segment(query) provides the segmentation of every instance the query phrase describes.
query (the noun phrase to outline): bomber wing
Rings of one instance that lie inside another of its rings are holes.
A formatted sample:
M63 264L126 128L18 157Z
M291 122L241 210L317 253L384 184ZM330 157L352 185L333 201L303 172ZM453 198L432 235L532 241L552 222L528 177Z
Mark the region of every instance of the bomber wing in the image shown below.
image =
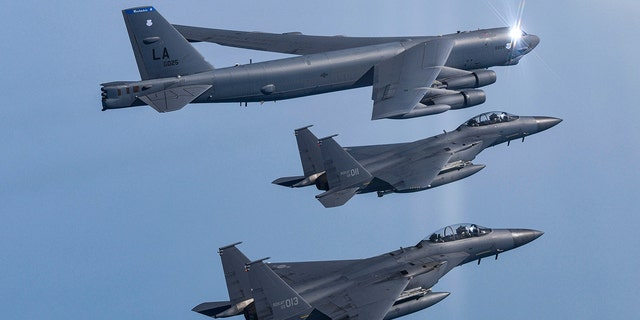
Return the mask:
M412 37L360 37L326 36L305 35L297 32L284 33L280 34L272 33L239 31L197 27L180 25L173 25L186 39L192 42L210 42L225 46L265 51L299 55L304 55L339 50L391 42L407 41ZM415 37L423 40L431 37Z
M427 93L438 76L449 56L454 44L452 40L438 39L424 42L407 49L403 52L374 66L374 74L372 98L374 102L372 119L412 117L424 115L417 110L427 107L419 103Z

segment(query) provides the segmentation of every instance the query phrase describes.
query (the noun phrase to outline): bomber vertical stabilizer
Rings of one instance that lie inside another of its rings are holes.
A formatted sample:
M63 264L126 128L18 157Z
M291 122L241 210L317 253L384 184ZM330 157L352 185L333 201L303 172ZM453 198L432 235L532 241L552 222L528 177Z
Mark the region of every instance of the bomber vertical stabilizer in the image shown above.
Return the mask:
M166 21L154 7L139 7L122 10L122 12L142 80L172 77L194 74L213 70L213 68L189 42L170 24Z

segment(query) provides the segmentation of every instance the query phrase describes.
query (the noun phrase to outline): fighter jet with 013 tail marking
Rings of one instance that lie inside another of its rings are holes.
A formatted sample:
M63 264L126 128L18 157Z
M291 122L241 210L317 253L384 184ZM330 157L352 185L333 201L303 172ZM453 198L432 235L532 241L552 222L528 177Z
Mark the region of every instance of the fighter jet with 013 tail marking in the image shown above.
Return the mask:
M280 100L369 86L373 87L372 95L373 105L372 119L404 119L440 113L452 109L466 108L483 103L486 99L484 91L476 89L496 82L496 74L489 67L514 65L540 42L539 38L515 28L494 28L436 36L390 37L343 37L309 36L296 33L278 34L236 31L171 25L152 6L122 10L142 81L120 81L101 84L103 110L149 105L159 112L178 110L190 103L235 102L259 102ZM192 41L208 41L227 46L294 54L299 56L226 68L214 69L187 40Z
M239 242L219 249L230 301L208 302L202 303L191 310L215 318L229 317L243 314L246 320L286 320L295 319L318 320L358 319L375 320L391 320L430 307L448 296L449 292L433 292L432 288L444 275L457 266L491 256L519 247L540 237L544 232L527 229L491 229L472 224L457 224L440 229L414 246L404 248L367 259L302 262L276 263L265 264L263 259L251 262L236 246Z
M295 133L304 175L278 178L272 183L293 188L314 185L325 192L315 197L326 207L341 206L357 193L377 192L379 197L389 193L405 193L421 191L462 179L476 173L486 166L470 162L485 148L513 140L522 138L543 131L560 123L561 119L549 117L518 116L499 111L494 111L481 114L465 122L455 130L413 142L380 145L348 147L343 148L331 137L317 139L307 127L295 130Z

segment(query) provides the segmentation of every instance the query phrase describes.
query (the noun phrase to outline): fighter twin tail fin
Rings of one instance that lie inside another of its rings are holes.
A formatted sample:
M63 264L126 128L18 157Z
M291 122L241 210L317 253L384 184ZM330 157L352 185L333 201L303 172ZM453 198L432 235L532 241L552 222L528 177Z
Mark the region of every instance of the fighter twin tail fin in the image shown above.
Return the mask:
M315 309L263 262L265 259L250 262L244 254L236 246L239 242L219 249L225 275L230 301L212 302L203 303L193 308L193 311L215 318L229 317L243 313L246 319L252 319L269 320L273 319L282 320L306 318L308 320L330 320L327 316Z
M374 177L357 161L347 152L330 136L319 140L318 143L324 162L323 164L326 171L326 177L329 190L315 197L326 207L332 207L341 206L354 196L360 188L366 186Z

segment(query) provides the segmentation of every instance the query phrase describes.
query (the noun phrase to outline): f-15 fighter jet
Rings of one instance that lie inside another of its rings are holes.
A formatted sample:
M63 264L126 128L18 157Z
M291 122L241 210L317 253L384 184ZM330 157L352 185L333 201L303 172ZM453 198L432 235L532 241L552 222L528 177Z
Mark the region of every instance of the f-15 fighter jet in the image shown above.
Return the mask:
M259 102L280 100L369 86L373 87L372 95L373 105L372 119L403 119L441 113L451 109L467 108L483 103L486 99L484 91L476 89L496 82L496 74L489 67L514 65L537 45L540 39L517 28L499 28L460 32L439 36L365 37L306 36L296 33L278 34L225 30L171 25L152 6L122 10L142 81L119 81L102 84L102 110L148 105L161 112L178 110L190 103L235 102ZM188 41L208 41L228 46L294 54L299 56L225 68L214 69Z
M206 302L194 307L193 311L215 318L228 317L243 314L247 320L290 320L294 319L321 320L353 319L384 320L394 319L432 306L448 296L449 292L433 292L432 288L444 275L457 266L491 256L519 247L540 237L544 232L527 229L490 229L474 224L457 224L438 230L415 245L366 259L305 262L273 263L265 264L263 259L252 262L236 247L237 243L219 249L230 301Z
M341 206L357 193L377 192L380 197L389 193L404 193L422 191L465 178L476 173L486 166L470 162L485 148L524 137L543 131L560 123L561 119L550 117L519 116L499 111L493 111L479 115L465 122L455 130L413 142L370 146L341 147L331 136L318 140L307 127L295 130L303 171L303 176L282 177L273 181L274 184L291 187L303 187L313 185L325 192L315 197L326 207Z

